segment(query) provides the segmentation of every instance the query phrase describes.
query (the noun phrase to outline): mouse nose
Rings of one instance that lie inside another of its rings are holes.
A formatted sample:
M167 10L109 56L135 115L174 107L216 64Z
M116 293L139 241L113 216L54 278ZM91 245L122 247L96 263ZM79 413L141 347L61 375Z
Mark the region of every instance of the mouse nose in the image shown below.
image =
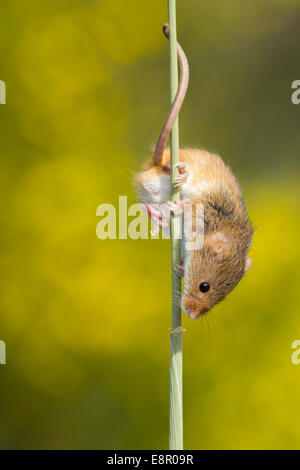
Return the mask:
M187 313L189 317L190 318L194 320L198 318L200 316L200 312L196 311L191 311Z
M184 297L182 304L182 307L185 312L189 317L190 318L194 320L205 314L208 310L205 306L201 305L199 299L188 297Z
M196 302L189 298L184 298L183 300L182 307L186 314L192 319L197 319L200 314L200 312L198 306L197 307Z

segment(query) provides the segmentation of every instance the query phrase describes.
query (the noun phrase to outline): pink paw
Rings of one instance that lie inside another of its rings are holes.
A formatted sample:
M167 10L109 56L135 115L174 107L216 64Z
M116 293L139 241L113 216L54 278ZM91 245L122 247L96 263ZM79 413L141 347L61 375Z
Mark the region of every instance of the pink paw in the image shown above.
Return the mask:
M169 221L164 213L156 209L152 206L148 204L144 204L144 208L147 214L153 221L156 226L156 228L155 229L151 231L151 235L155 236L159 231L160 227L164 228L169 226Z
M186 182L189 175L189 171L186 168L186 164L183 162L178 162L175 166L176 169L177 167L179 171L179 175L176 178L174 183L175 187L179 187L180 186Z

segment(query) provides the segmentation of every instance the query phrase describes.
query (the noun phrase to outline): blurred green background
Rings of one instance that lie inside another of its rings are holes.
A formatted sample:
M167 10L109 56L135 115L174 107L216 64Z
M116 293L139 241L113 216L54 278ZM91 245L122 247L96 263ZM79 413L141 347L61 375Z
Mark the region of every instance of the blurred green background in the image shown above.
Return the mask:
M7 105L0 105L1 251L0 339L7 344L7 364L0 366L0 447L4 449L91 449L164 449L168 444L169 338L171 295L170 276L170 248L168 240L100 240L96 238L96 207L102 203L118 204L118 195L128 195L129 204L138 202L131 179L145 158L150 154L167 113L169 102L168 45L160 30L167 17L167 0L108 0L8 0L0 6L0 78L7 84ZM257 228L251 252L253 265L248 275L225 301L198 322L184 317L184 441L186 449L300 448L299 425L300 366L291 364L291 342L300 338L299 239L299 181L300 107L291 103L291 82L300 78L300 9L299 0L178 0L178 36L190 60L191 82L180 120L181 146L200 146L219 153L231 167L241 183L250 215Z

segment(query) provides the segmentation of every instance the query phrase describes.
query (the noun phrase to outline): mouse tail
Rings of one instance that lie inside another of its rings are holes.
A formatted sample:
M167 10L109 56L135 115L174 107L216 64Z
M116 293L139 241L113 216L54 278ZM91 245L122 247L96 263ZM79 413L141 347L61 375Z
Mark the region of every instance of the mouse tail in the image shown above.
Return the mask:
M173 126L176 120L184 100L188 86L189 80L189 66L187 58L183 50L177 41L177 53L179 61L180 67L180 80L178 90L166 122L162 130L156 145L153 157L154 163L156 165L160 165L162 160L163 153ZM169 39L169 28L168 24L164 24L163 28L163 32L165 36Z

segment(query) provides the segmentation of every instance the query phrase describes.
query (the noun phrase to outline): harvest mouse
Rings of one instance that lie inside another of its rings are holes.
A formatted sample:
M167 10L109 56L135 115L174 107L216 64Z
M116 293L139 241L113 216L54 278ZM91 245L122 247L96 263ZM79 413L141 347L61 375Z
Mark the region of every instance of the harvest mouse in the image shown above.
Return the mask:
M165 148L169 135L183 102L188 85L189 73L188 61L181 47L177 42L177 52L180 64L181 74L179 88L168 118L159 138L153 155L145 164L142 170L136 177L136 183L140 199L145 206L148 214L157 225L163 226L166 222L164 215L154 207L158 204L168 204L172 212L177 215L184 210L186 203L193 204L202 204L204 209L204 239L202 248L184 252L182 264L176 268L177 275L184 278L184 288L182 296L182 307L190 318L196 319L203 315L230 293L251 267L251 260L248 255L254 230L252 224L247 215L240 188L230 169L225 164L219 156L203 150L191 148L181 149L179 154L178 175L175 181L176 185L180 186L180 200L175 203L170 203L170 150ZM164 25L164 34L168 38L168 25ZM188 223L194 223L193 216Z

